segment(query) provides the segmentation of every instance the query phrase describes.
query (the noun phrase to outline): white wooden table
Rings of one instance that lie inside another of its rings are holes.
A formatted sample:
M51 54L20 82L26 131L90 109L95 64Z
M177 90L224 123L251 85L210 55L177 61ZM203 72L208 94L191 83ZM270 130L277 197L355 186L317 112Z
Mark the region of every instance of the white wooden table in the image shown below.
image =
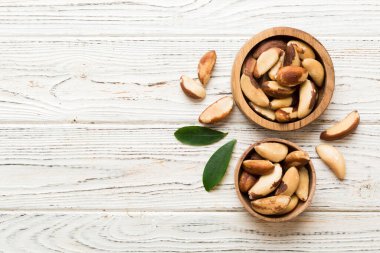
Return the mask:
M302 0L286 1L220 1L202 0L198 1L40 0L2 0L0 6L0 252L192 252L315 251L320 252L345 251L380 251L380 2L375 0L357 1ZM226 139L212 146L194 147L182 145L175 140L173 133L178 127L196 124L199 113L210 103L226 94L230 94L230 72L235 55L244 42L253 35L271 26L291 26L307 31L319 39L329 51L335 66L336 87L332 102L323 116L313 124L295 132L281 133L266 130L249 122L236 107L228 121L216 127L229 133ZM317 191L310 209L292 222L277 224L260 222L244 211L234 192L233 169L238 158L248 145L265 137L278 137L294 141L310 153L317 171ZM353 109L360 111L361 123L355 134L334 143L345 155L347 163L347 180L339 182L317 156L314 148L319 142L319 132L334 121L343 117ZM179 87L179 78L183 73L196 77L197 63L201 55L210 48L217 51L218 61L204 101L195 103L184 96ZM214 150L233 137L238 140L229 169L222 183L215 191L208 193L203 189L201 177L205 163Z

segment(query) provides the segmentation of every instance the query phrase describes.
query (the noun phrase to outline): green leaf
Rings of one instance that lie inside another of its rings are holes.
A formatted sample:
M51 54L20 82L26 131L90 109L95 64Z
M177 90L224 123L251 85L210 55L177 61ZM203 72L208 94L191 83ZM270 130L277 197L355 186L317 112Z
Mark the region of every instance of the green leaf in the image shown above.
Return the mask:
M203 184L206 191L209 191L220 182L224 175L228 167L231 157L233 149L237 141L234 139L220 147L210 158L207 163L204 169L203 176Z
M225 133L205 127L197 126L187 126L179 129L174 133L175 137L181 142L185 144L196 146L208 145L216 142L224 138L228 133Z

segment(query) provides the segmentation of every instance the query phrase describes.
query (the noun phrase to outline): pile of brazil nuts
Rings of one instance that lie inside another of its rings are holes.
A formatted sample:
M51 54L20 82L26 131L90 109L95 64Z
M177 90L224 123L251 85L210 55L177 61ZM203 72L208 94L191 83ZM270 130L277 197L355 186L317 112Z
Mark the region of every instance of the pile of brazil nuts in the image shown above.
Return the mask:
M321 63L315 59L316 55L311 47L302 41L294 40L287 41L275 39L263 41L254 51L253 54L248 55L243 65L240 83L243 92L253 110L266 119L283 123L294 121L304 118L312 112L318 99L318 90L323 86L325 75L325 70Z
M306 152L297 150L289 153L288 146L284 144L275 142L264 142L255 146L253 154L248 155L248 159L243 161L242 166L243 170L239 179L239 190L244 194L248 194L253 210L258 213L265 215L282 215L290 212L295 209L298 204L299 200L304 201L308 200L309 190L309 176L308 169L304 167L310 160L309 156Z

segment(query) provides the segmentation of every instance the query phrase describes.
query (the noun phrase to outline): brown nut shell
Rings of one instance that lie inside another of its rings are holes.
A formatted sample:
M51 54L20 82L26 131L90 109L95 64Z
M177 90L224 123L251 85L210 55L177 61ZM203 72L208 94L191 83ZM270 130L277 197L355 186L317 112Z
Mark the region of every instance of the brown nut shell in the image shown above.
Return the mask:
M316 103L317 95L317 91L316 87L312 81L308 80L305 81L305 82L300 85L299 93L298 114L298 118L301 119L309 115L313 109Z
M283 160L286 156L288 153L288 146L285 145L281 143L273 142L265 142L259 144L254 147L255 150L260 156L273 162L279 162Z
M293 104L294 98L293 100L293 96L290 96L292 97L288 97L279 99L273 99L270 103L270 109L275 110L282 108L289 107Z
M316 150L319 156L326 165L331 169L338 179L342 180L345 178L346 172L345 160L343 156L339 150L331 145L325 144L321 144L316 147Z
M239 187L240 191L244 193L248 192L248 191L257 181L257 179L252 175L244 171L243 171L240 176L239 181Z
M282 168L280 164L275 164L275 168L273 169L271 173L264 175L261 176L255 184L248 192L249 198L252 199L257 199L265 196L274 191L280 183L282 175Z
M273 163L268 160L245 160L242 165L244 170L254 175L266 175L272 172L274 168L275 167Z
M289 46L288 44L285 53L285 57L284 61L283 66L301 66L301 62L297 51L296 48L297 46L293 44L290 44Z
M268 75L271 80L276 80L277 74L280 68L284 66L283 65L285 57L285 53L282 51L280 54L279 60L277 62L273 67L269 70Z
M296 191L296 194L300 200L305 201L308 199L309 191L309 175L308 170L304 167L303 167L299 169L299 183L298 187Z
M290 87L282 86L276 81L265 81L261 87L265 94L272 97L277 98L283 98L288 97L294 93L295 89Z
M295 167L299 167L304 166L310 161L310 157L309 156L306 152L297 150L299 151L294 151L289 153L286 157L284 162L285 166L285 168Z
M360 122L360 117L358 111L355 110L349 114L342 120L326 130L321 133L320 138L321 139L329 141L336 140L343 138L353 132L358 126Z
M268 108L261 107L256 105L251 102L249 102L249 106L254 109L254 111L261 115L263 117L269 120L275 121L275 112L272 110Z
M295 209L296 206L298 205L299 199L296 195L293 195L291 198L291 199L287 207L282 211L276 214L279 215L280 215L288 213Z
M255 79L251 76L249 76L249 73L244 73L241 77L240 82L241 88L245 96L253 103L259 106L264 107L268 107L269 105L269 99L258 85Z
M304 42L297 40L291 40L286 44L290 45L292 44L297 46L297 51L298 49L299 56L301 60L308 58L312 58L313 59L315 58L315 54L313 50L309 45Z
M302 66L308 71L309 75L318 87L322 87L325 75L325 73L324 68L320 62L314 59L307 58L302 61Z
M292 121L297 119L298 114L297 112L297 108L291 107L284 107L286 108L281 108L275 111L275 116L277 121L283 123Z
M217 58L215 50L212 50L205 53L200 60L198 66L198 77L200 81L203 85L206 85L210 79L211 78L211 74L214 68L214 66L216 62L216 58Z
M308 73L306 69L302 67L292 66L287 66L280 69L277 74L277 81L280 85L285 86L290 86L290 87L298 85L302 83L307 80Z
M270 48L262 53L257 60L254 71L254 76L255 78L259 78L271 69L278 61L283 50L282 50L278 48Z
M265 51L271 48L278 48L284 51L285 51L286 47L286 43L284 41L280 40L268 40L261 43L260 44L254 52L252 56L256 59Z
M183 75L180 79L180 84L181 88L185 94L189 97L196 99L202 99L206 96L206 92L203 86L199 83L193 79L187 76Z
M232 97L228 96L226 96L218 100L209 106L203 111L199 117L199 122L205 124L212 124L217 122L227 117L231 112L233 108L234 103Z
M289 196L281 195L277 196L273 196L265 198L258 199L251 202L251 203L253 210L261 214L268 215L274 215L279 214L279 213L284 211L289 204L291 199Z
M243 70L242 72L247 74L248 76L253 77L253 75L256 63L256 59L255 59L251 56L247 56L247 57L243 65Z
M282 179L280 184L275 193L275 195L281 195L292 196L295 191L297 190L299 183L299 175L298 171L296 167L290 167L285 173Z

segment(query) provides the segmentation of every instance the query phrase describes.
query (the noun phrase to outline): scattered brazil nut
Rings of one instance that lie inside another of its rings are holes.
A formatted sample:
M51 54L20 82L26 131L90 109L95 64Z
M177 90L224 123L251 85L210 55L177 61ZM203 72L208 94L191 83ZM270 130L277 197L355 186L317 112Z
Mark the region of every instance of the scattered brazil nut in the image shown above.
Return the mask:
M258 58L255 67L254 72L254 76L255 78L259 78L269 70L278 62L280 55L280 54L284 51L278 48L270 48L262 53Z
M255 79L247 73L243 73L241 77L240 82L241 88L245 96L253 103L259 106L264 107L268 107L269 105L269 99L258 85Z
M188 96L195 99L202 99L206 96L206 92L203 86L199 83L193 79L187 76L183 75L180 79L180 85L184 93Z
M284 211L289 204L291 199L289 196L281 195L277 196L274 196L258 199L251 202L251 203L253 210L261 214L268 215L274 215L279 214L279 213Z
M211 78L211 74L213 70L214 66L216 62L216 58L217 58L215 50L212 50L205 53L200 60L198 66L198 77L200 81L203 85L206 85L210 79Z
M288 97L294 93L295 89L290 87L282 86L276 81L267 81L263 83L261 87L265 94L272 97L277 98L284 98Z
M286 47L286 43L284 41L280 40L268 40L263 42L262 42L255 51L252 56L256 59L265 51L266 51L271 48L278 48L284 51L285 51Z
M298 150L292 152L287 155L284 162L285 164L285 168L296 167L304 166L310 161L310 157L309 156L306 152Z
M288 153L288 147L285 145L281 143L271 142L265 142L259 144L254 147L255 150L260 156L273 162L279 162L283 160L286 156Z
M275 193L275 195L281 195L292 196L295 191L297 190L299 183L299 175L298 171L296 167L290 167L285 173L282 179L280 184L277 189Z
M349 114L342 120L326 130L321 133L320 138L321 139L329 141L340 139L348 135L354 131L357 127L358 126L360 121L360 117L358 111L355 110Z
M296 40L290 40L287 44L287 45L291 45L292 44L297 46L298 53L301 60L303 60L307 58L311 58L313 59L315 58L315 54L313 50L310 46L303 42Z
M305 167L301 167L298 172L299 172L299 183L298 187L296 191L296 194L300 200L305 201L308 199L309 191L309 176L308 171Z
M306 69L302 67L294 66L287 66L280 69L277 74L277 79L276 79L279 84L283 86L290 86L290 87L298 85L302 83L307 79L308 73Z
M342 180L345 178L346 170L345 164L345 160L343 156L340 152L338 152L340 151L331 145L325 144L321 144L316 147L316 150L319 156L322 160L333 172L337 177L338 179Z
M265 118L273 121L274 119L275 121L275 112L272 110L268 108L266 108L259 106L256 105L251 102L249 102L249 104L254 110L256 112Z
M256 183L257 179L252 175L244 171L243 171L240 176L239 183L239 187L240 191L244 193L248 192L249 189Z
M275 167L273 163L267 160L247 160L243 161L243 166L244 170L245 170L251 174L256 175L265 175L271 173Z
M286 108L281 108L275 111L275 116L277 121L280 122L289 122L297 119L298 115L297 108L293 107L284 107Z
M234 103L232 97L228 96L226 96L218 100L209 106L203 111L199 117L199 122L205 124L212 124L217 122L227 117L231 112L233 108Z
M302 61L302 66L308 71L309 75L318 87L322 87L323 85L324 78L325 74L324 69L321 63L315 59L307 58Z
M283 66L301 66L301 63L297 50L296 51L297 45L293 44L288 44L285 53L285 57L284 61Z
M275 110L286 107L290 107L293 103L293 97L285 97L287 98L277 99L273 99L270 103L270 109Z
M313 109L316 102L317 90L313 82L309 80L306 80L305 82L301 84L299 92L298 116L299 120L305 117L310 114Z
M257 199L265 196L274 191L280 182L281 181L282 173L282 168L280 164L275 164L275 166L272 172L268 174L264 175L261 176L258 180L248 192L249 198L252 199Z
M294 210L297 205L299 201L298 197L295 195L294 194L291 198L291 199L287 207L282 211L276 214L279 215L280 215L288 213Z

